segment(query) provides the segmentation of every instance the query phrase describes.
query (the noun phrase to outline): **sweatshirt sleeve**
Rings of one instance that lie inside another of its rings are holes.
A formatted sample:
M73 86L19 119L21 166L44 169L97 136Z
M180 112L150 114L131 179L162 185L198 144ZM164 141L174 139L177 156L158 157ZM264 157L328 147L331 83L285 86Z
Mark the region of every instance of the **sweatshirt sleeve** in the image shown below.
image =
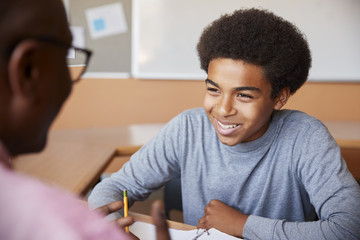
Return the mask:
M348 170L345 162L341 155L340 148L324 126L318 122L312 122L307 130L299 140L298 147L298 154L292 158L293 172L306 190L309 196L310 200L316 211L319 220L308 222L289 222L283 219L270 219L257 216L249 216L244 228L244 239L312 239L316 240L325 239L360 239L360 187Z
M180 116L173 119L161 130L157 136L147 143L138 151L133 155L130 159L119 171L104 179L95 186L88 199L90 208L95 208L109 203L115 201L122 200L122 193L125 188L128 193L128 199L130 206L135 201L146 199L149 195L170 180L180 175L180 169L178 162L177 150L178 146L177 139L180 127L178 126Z

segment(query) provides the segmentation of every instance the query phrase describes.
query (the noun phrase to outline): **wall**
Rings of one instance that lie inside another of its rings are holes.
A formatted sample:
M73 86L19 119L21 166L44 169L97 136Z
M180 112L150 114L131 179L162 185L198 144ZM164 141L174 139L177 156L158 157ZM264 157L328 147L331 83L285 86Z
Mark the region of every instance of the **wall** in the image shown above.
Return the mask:
M124 79L84 79L74 86L72 94L66 104L53 126L54 129L82 128L95 127L106 127L133 124L166 122L182 111L189 108L202 106L202 100L204 89L204 82L187 80L182 81L152 80ZM316 117L321 120L344 121L360 121L360 82L354 83L330 83L308 82L293 96L285 107L304 111Z

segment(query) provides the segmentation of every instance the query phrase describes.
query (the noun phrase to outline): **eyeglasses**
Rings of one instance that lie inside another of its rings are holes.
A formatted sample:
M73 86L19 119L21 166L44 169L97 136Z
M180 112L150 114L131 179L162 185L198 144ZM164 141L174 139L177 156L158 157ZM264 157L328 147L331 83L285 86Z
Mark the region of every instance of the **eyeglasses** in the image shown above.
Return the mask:
M85 72L87 68L92 53L90 50L74 47L73 47L69 49L69 50L67 58L67 62L69 69L71 79L73 84L79 81L80 81L81 77Z
M86 70L92 54L92 51L87 49L79 48L71 46L70 45L58 40L54 38L43 36L38 36L34 37L29 37L23 38L17 41L13 46L11 49L11 53L18 43L27 38L34 39L38 41L46 42L49 43L68 49L67 62L67 64L69 68L70 77L73 84L78 82L79 81Z

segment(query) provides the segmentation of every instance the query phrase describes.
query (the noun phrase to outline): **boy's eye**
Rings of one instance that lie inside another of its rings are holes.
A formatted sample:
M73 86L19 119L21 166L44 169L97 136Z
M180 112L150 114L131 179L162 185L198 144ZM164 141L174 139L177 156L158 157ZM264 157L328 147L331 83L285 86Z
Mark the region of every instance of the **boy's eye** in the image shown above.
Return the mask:
M219 91L215 88L213 88L209 87L208 89L207 87L207 91L213 92L217 92Z
M240 97L244 98L248 98L252 99L253 97L249 95L241 93L238 93L237 96Z

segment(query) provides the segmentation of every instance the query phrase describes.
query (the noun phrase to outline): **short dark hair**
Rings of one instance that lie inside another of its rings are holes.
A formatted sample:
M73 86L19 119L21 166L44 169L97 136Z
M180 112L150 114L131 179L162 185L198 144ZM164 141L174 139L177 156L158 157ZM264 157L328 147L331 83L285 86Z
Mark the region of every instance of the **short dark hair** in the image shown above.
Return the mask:
M301 87L307 79L311 63L311 56L308 44L304 35L300 32L296 26L280 17L266 10L252 8L248 9L235 10L232 14L225 14L205 28L197 45L197 49L202 69L207 72L210 61L217 58L229 58L235 60L241 60L262 67L265 77L270 83L272 87L271 97L274 99L283 88L288 87L291 94Z

